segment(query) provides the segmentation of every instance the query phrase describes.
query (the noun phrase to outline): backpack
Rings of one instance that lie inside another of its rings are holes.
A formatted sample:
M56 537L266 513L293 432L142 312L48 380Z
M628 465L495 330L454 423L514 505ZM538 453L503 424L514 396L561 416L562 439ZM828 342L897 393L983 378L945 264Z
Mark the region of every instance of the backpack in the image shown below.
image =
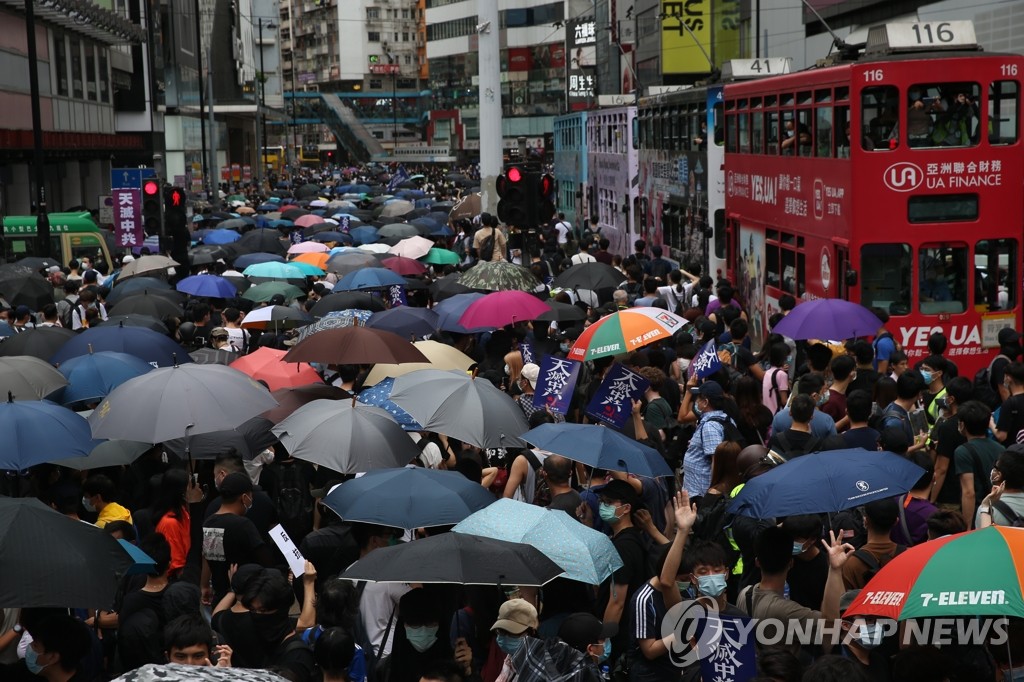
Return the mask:
M663 429L664 435L662 442L666 460L673 469L677 469L682 464L682 460L690 440L695 432L695 426L691 424L684 425L679 423L675 415L670 413L665 415L667 423ZM658 403L659 412L663 409Z
M992 503L992 507L999 511L1009 522L1008 526L1020 528L1024 527L1024 517L1022 517L1018 514L1005 502L1001 500L998 500Z
M382 658L378 656L379 652L374 649L364 622L361 612L355 620L353 631L355 642L363 650L366 670L365 682L378 682L388 678L388 657ZM383 645L388 639L392 631L397 609L392 611L381 641ZM367 581L360 581L356 589L356 604L361 603L361 599L367 585Z
M780 394L780 390L777 379L779 372L783 372L784 370L780 368L773 368L767 371L771 372L770 379L770 383L769 396L773 396L776 401L776 408L774 412L776 414L784 407L783 402L779 400Z
M783 450L780 454L784 459L789 460L796 457L820 451L822 443L820 439L812 435L809 441L802 448L794 448L785 436L785 431L781 431L775 435L775 439L778 444Z
M732 568L741 556L734 546L726 528L730 525L732 515L727 511L732 499L726 495L703 495L697 505L697 518L692 529L694 537L703 540L716 543L726 552L727 558L726 565ZM714 500L708 504L704 502L708 500Z
M881 564L875 556L864 548L855 551L852 556L861 560L869 569L863 574L865 583L871 580L877 573L884 564ZM887 563L905 551L908 547L898 544L895 550L885 563Z
M895 340L892 334L888 332L884 332L875 337L872 343L873 350L876 362L875 367L877 371L877 364L878 344L880 340L888 338L893 340L896 350L902 350L901 345L897 342Z
M739 444L741 448L747 445L745 438L730 418L726 417L710 417L705 424L709 422L715 422L720 424L723 429L723 440Z
M67 329L72 329L73 323L73 316L75 305L70 301L66 299L63 299L57 303L58 316L62 326Z
M483 262L490 262L493 257L495 246L495 233L494 228L490 228L491 232L483 241L479 250L479 260Z
M981 369L975 374L974 381L974 387L992 390L992 369L995 363L1001 358L1011 362L1010 358L1004 354L1000 353L985 367Z

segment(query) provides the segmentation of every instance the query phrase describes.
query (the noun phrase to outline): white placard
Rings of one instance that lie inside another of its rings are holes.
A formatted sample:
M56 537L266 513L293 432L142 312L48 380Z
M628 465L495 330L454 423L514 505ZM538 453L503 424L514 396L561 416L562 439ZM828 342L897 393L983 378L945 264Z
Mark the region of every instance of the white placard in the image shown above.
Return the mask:
M281 524L279 524L270 530L270 536L286 559L293 574L296 578L304 574L305 566L305 559Z

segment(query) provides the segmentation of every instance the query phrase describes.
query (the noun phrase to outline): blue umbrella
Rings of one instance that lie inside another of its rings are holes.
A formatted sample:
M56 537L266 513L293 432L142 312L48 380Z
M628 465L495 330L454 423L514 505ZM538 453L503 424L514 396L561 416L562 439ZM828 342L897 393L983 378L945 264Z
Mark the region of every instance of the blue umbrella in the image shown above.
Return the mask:
M168 367L192 362L186 350L167 336L147 328L128 326L98 326L92 327L65 343L49 361L54 364L63 364L73 358L100 351L110 351L126 353L142 360L155 367Z
M207 232L203 239L204 244L219 245L232 243L241 239L241 235L237 232L231 229L215 229Z
M232 298L238 295L238 288L228 280L220 276L206 274L187 277L178 282L176 290L196 296L218 298Z
M489 491L456 472L410 467L397 469L381 469L368 472L361 477L345 483L324 498L323 503L337 513L343 520L365 522L406 529L451 525L457 523L494 502L495 498Z
M9 394L7 402L0 404L0 430L4 435L4 446L0 450L0 470L23 470L48 461L88 455L99 442L93 440L88 421L78 414L53 402L45 400L17 401Z
M605 534L588 527L562 511L548 509L510 499L501 499L466 518L453 528L453 532L468 534L531 545L564 569L566 578L594 585L599 584L624 565L611 540Z
M797 340L813 339L834 340L843 340L861 336L869 336L877 333L882 323L876 315L862 305L841 299L818 299L801 303L780 321L777 331L774 327L772 331Z
M4 321L0 321L0 337L8 337L14 335L14 331L12 327L8 323Z
M446 237L453 236L454 232L451 228L446 225L440 225L438 228L430 232L430 236L435 236Z
M293 263L266 262L251 265L245 268L243 272L245 276L255 280L305 280L306 274Z
M375 385L362 391L358 395L357 400L362 403L383 409L390 413L395 420L407 431L419 431L423 430L421 425L407 412L389 399L393 388L395 378L389 377L382 380Z
M386 311L374 313L367 324L368 327L389 331L404 337L424 337L436 333L438 329L439 317L437 313L429 309L404 306L400 306Z
M357 245L378 243L378 232L377 228L366 226L362 226L351 229L349 234Z
M100 400L125 381L148 372L153 369L152 365L132 355L109 351L102 351L71 358L57 368L67 379L69 383L60 396L62 404L67 405L79 402Z
M595 468L613 471L618 471L645 477L668 477L674 474L659 452L612 429L597 425L562 423L558 424L543 424L521 435L520 439L548 451Z
M321 276L325 274L324 270L310 263L302 261L291 261L287 264L301 271L304 275L316 277L317 276Z
M277 211L278 207L276 203L268 202L257 206L256 210L259 211L272 212Z
M255 264L267 263L271 262L282 263L286 261L282 255L258 252L243 255L236 258L233 264L236 268L243 269Z
M125 575L152 574L156 574L156 561L147 554L141 549L127 540L123 539L118 539L118 541L131 558L134 564L125 572Z
M925 472L922 468L903 457L889 452L869 451L858 448L822 452L797 457L749 481L730 504L729 512L757 518L768 518L804 514L835 512L863 505L874 500L899 496L911 490Z
M469 329L459 324L459 320L471 304L485 295L473 292L454 295L439 302L433 309L439 314L439 328L444 331L459 333L476 333L493 329L489 327Z
M407 285L405 278L385 268L375 268L371 267L361 269L346 275L335 285L335 291L344 291L385 288L396 285Z

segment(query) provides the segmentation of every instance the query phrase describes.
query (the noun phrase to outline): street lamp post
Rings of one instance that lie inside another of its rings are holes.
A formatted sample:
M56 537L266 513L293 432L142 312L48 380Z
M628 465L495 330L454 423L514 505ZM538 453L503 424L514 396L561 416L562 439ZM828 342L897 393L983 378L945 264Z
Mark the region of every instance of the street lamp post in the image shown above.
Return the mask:
M388 56L390 67L392 73L393 87L393 96L392 100L393 116L393 128L392 151L392 156L395 156L398 145L397 131L398 123L397 79L398 71L397 57L390 53Z

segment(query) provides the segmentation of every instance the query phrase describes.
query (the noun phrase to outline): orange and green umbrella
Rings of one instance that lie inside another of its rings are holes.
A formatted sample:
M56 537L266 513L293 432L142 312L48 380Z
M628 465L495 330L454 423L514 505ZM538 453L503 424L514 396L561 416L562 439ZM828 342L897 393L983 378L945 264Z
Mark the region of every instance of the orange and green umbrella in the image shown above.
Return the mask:
M1024 617L1024 528L992 526L973 532L947 536L915 546L898 555L881 569L862 590L844 614L902 620L915 618L997 616Z
M587 328L578 338L568 352L568 359L581 361L629 353L641 347L669 338L687 323L685 319L663 309L651 307L639 307L620 311L607 316Z

